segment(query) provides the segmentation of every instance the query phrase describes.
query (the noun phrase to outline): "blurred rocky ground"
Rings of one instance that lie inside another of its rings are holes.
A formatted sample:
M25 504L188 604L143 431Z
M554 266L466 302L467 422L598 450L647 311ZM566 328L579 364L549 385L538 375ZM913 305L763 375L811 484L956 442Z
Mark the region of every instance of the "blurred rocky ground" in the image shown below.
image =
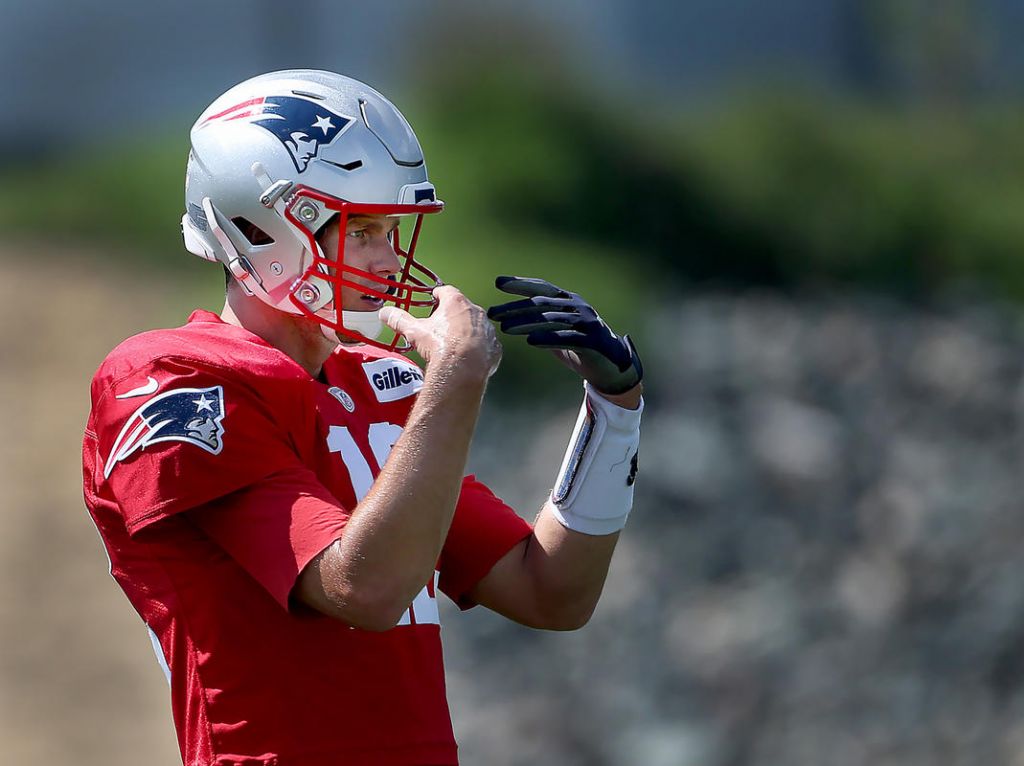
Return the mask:
M466 764L590 766L898 766L970 764L1024 764L1024 515L1021 510L1024 458L1024 317L1019 310L967 299L921 309L870 294L790 297L768 292L689 295L655 313L647 330L647 402L635 512L622 538L602 604L589 626L577 634L544 634L518 628L480 610L446 617L446 649L455 722ZM480 475L519 509L538 507L558 465L576 405L551 413L542 406L488 413L472 463ZM561 370L538 359L538 386Z

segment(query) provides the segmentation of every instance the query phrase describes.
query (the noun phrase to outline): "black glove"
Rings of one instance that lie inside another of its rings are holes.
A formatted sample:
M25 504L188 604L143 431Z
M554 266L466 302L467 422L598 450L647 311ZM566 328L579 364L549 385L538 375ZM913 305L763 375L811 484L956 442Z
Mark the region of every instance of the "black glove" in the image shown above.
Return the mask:
M527 343L536 347L552 349L559 359L587 381L599 392L612 395L623 393L637 385L644 376L641 361L629 336L617 336L585 300L577 294L566 291L542 279L507 276L498 276L494 285L502 291L527 298L491 307L486 314L490 319L500 322L500 329L507 334L527 335Z

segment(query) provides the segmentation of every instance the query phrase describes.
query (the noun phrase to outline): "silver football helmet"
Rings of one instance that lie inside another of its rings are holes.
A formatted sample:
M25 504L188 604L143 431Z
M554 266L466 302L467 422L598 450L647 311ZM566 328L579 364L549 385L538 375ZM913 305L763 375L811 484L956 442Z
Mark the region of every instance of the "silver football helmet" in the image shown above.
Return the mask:
M208 106L192 127L185 188L186 213L181 220L186 248L193 254L223 263L247 293L282 311L315 318L330 339L332 334L392 349L405 350L409 346L400 336L388 344L376 340L382 328L376 312L340 311L340 288L351 287L405 309L433 306L437 277L413 258L424 214L440 212L443 208L428 177L421 147L409 124L393 104L369 86L339 74L314 70L288 70L257 76L230 89ZM411 229L404 248L396 229L391 241L402 265L401 272L387 279L346 264L344 256L346 220L353 215L411 216ZM333 259L324 254L315 236L336 214L340 220L339 251Z

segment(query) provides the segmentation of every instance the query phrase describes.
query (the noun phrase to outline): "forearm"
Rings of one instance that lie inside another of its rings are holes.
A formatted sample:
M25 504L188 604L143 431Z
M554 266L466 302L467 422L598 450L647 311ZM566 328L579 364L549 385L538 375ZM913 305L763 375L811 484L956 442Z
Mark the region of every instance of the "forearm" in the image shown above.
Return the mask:
M588 621L598 603L607 575L611 559L619 537L619 532L597 536L584 534L568 529L555 519L546 504L536 520L533 534L526 548L523 565L533 585L533 592L537 594L536 610L542 617L543 627L570 629L578 628Z
M642 410L641 385L621 394L612 396L590 392L551 496L538 517L525 563L544 607L558 609L571 626L584 625L594 610L601 593L618 536L632 505L633 458L636 454L639 419Z
M366 496L357 503L340 538L305 566L292 593L293 598L329 616L370 630L387 630L395 626L404 611L431 578L452 520L461 488L461 482L486 383L500 361L501 347L482 310L449 284L435 287L436 309L428 318L417 318L394 305L381 308L378 317L396 333L405 337L427 362L424 382L400 435Z
M327 553L326 565L319 568L326 590L348 618L361 614L381 615L385 626L393 612L396 618L431 577L454 514L471 439L479 412L486 379L460 373L457 365L438 363L428 367L423 386L402 433L368 494L356 507L342 537Z
M638 465L643 369L638 352L628 335L617 336L583 297L537 278L499 276L494 283L502 291L525 298L490 307L488 314L506 333L525 336L529 345L551 349L564 364L584 379L587 393L550 496L536 522L533 534L496 564L472 592L477 601L521 623L537 628L570 629L586 624L599 599L617 539L631 512Z
M478 602L526 626L566 631L580 627L588 621L599 599L617 540L631 510L642 403L639 385L619 396L590 399L583 408L550 497L536 520L533 534L500 560L470 594Z

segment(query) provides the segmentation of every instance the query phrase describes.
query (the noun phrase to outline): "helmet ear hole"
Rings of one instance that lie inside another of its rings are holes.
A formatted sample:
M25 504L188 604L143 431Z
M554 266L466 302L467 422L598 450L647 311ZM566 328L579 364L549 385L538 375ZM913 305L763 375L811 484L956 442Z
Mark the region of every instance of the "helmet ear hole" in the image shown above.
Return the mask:
M323 248L323 244L324 238L332 223L336 222L338 219L338 213L329 211L330 215L322 223L317 230L314 236L317 243ZM340 231L339 234L343 234Z
M285 70L250 79L223 93L200 115L191 129L185 188L186 206L182 229L187 251L226 266L233 282L266 305L287 314L308 317L336 335L393 349L396 343L377 343L375 329L367 323L367 334L348 330L342 290L365 286L367 303L351 292L356 319L373 318L384 300L406 307L433 308L436 276L413 259L417 235L425 213L439 213L443 207L428 179L422 151L411 127L394 105L371 87L339 74L315 70ZM352 215L395 217L408 216L390 237L394 260L383 242L367 251L369 260L353 257L358 238L346 239L346 223ZM353 247L345 263L347 244Z
M231 221L250 244L254 246L259 246L273 244L275 240L257 226L244 217L239 216L231 219Z

